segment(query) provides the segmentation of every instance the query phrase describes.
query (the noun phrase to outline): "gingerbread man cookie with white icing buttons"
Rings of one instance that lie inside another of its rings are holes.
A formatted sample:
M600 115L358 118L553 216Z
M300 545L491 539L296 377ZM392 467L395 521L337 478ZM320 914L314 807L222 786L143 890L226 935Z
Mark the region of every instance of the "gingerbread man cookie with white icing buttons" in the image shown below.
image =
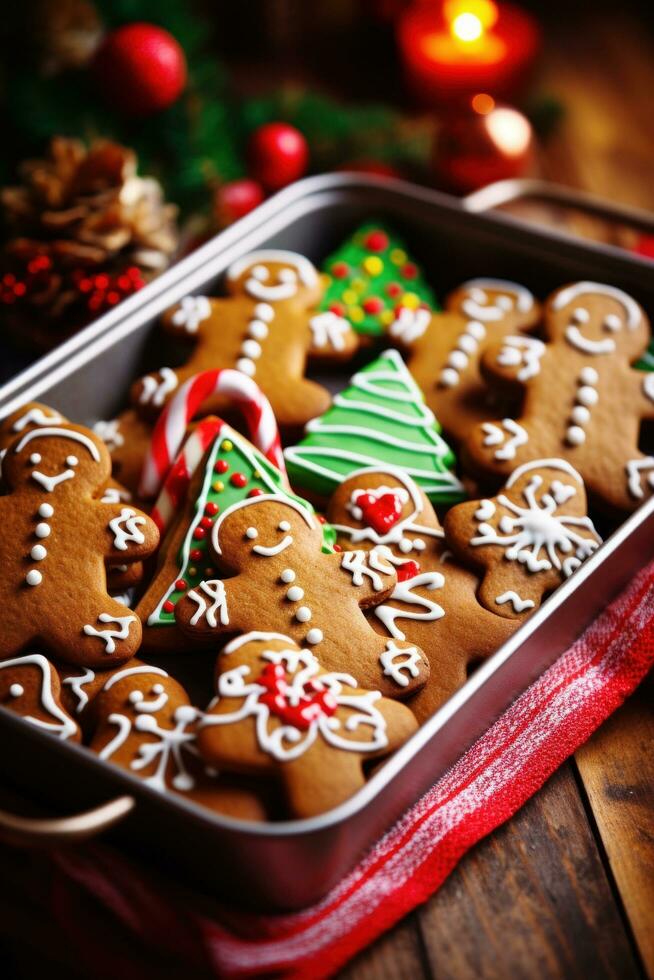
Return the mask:
M540 604L544 596L552 591L568 577L599 547L601 540L587 514L586 495L582 478L566 459L542 459L523 464L513 472L502 491L495 497L462 503L451 508L445 518L444 525L447 544L460 559L480 571L483 576L478 595L480 603L493 612L512 619L523 619Z
M158 530L150 518L133 507L101 502L100 497L110 475L110 458L104 445L88 428L63 424L34 428L19 435L7 448L3 461L3 480L8 492L0 498L0 521L4 530L0 540L0 563L4 571L0 584L0 600L3 610L3 628L0 637L0 658L12 658L36 643L67 663L106 667L128 660L137 651L141 638L140 620L107 593L106 565L139 561L152 554L158 543Z
M201 759L196 746L196 727L200 713L191 704L187 694L181 685L160 668L142 664L129 664L109 676L90 704L90 724L94 727L89 747L102 758L141 778L147 785L161 793L174 792L185 798L231 816L260 821L266 818L265 809L253 792L221 778Z
M609 512L632 511L654 491L654 458L639 451L641 422L654 418L654 377L630 367L648 347L650 336L648 320L638 302L619 289L594 282L580 282L561 288L547 300L545 318L545 344L527 350L503 343L490 346L483 355L482 370L489 382L499 388L519 385L525 394L521 413L515 420L490 421L474 428L464 446L465 463L477 474L495 478L506 475L519 463L536 458L560 457L568 460L582 476L588 493L599 508Z
M471 570L456 560L444 540L444 533L428 498L408 475L396 468L387 465L359 470L348 477L332 496L327 511L327 519L336 531L338 544L345 550L378 548L397 570L398 583L389 599L368 614L369 622L381 634L417 645L430 660L430 676L428 682L410 701L411 708L420 722L428 717L466 681L469 667L494 653L514 631L517 624L488 611L475 597L480 580ZM403 650L386 658L385 671L395 674L399 683L406 684L415 666Z
M206 761L222 770L274 776L282 782L292 816L303 819L328 811L346 800L365 784L363 764L390 754L418 728L410 709L360 685L354 665L351 672L326 672L313 651L301 648L289 637L279 634L254 631L229 643L217 659L216 697L198 725L198 747Z
M132 402L141 414L155 418L183 381L206 369L235 368L255 379L271 403L280 426L295 430L328 408L331 401L327 390L304 376L308 351L329 350L329 337L334 335L334 324L311 312L323 290L317 271L307 259L292 252L270 250L252 253L234 263L227 272L228 297L221 299L198 296L187 297L163 317L164 330L193 343L190 357L182 367L166 367L137 381L131 391ZM224 399L217 397L205 405L207 413L214 411L221 415L225 407ZM352 351L356 345L356 335L344 320L345 335L352 338Z
M474 425L494 415L488 400L488 391L480 372L480 358L485 345L515 334L519 343L529 345L532 341L526 334L535 328L540 318L540 307L529 290L515 283L499 279L474 279L466 282L448 296L444 312L431 314L419 309L412 320L397 320L389 329L389 335L403 348L409 352L408 363L409 370L424 392L426 401L447 434L460 441L465 439Z
M290 636L296 643L310 646L326 670L354 670L361 684L399 698L423 686L429 674L429 665L421 651L411 644L387 640L373 631L363 612L388 600L397 583L394 566L374 550L331 554L322 553L323 534L318 520L298 502L276 494L262 494L233 505L217 518L212 530L211 544L217 567L235 576L202 582L175 605L175 617L190 642L215 643L220 634L242 634L260 626ZM383 671L389 648L397 653L405 649L416 667L405 685Z
M80 727L65 706L59 675L53 664L40 653L27 653L21 656L0 661L0 705L23 718L37 728L63 740L81 741Z

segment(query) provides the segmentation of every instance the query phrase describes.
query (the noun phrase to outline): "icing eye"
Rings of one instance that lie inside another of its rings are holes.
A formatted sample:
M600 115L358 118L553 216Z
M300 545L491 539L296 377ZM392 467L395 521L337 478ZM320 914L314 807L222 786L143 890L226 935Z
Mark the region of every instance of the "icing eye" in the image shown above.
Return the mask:
M255 540L258 536L258 532L256 528L251 526L246 529L245 535L248 539Z
M590 319L590 313L586 308L582 307L576 307L572 314L573 321L579 324L583 324L587 323Z
M128 697L129 702L133 704L137 704L141 702L144 696L142 692L138 690L135 690L130 693Z
M278 530L285 532L289 531L291 529L291 525L288 521L284 520L280 522L278 526Z
M32 453L29 459L29 462L34 465L40 463L42 459L41 455L37 453Z
M18 683L12 683L9 689L9 694L14 698L18 698L24 694L24 689L22 685Z
M291 269L281 269L278 275L278 281L286 283L295 283L297 279L295 271Z
M616 314L609 314L604 318L603 327L606 331L614 333L620 331L622 324L620 317Z
M252 268L251 273L252 277L262 282L268 279L268 271L265 266L258 265Z
M161 695L164 691L163 685L159 684L154 684L151 689L151 692L156 695Z
M77 457L73 455L69 455L66 459L66 464L71 467L72 467L76 466L79 462L78 458Z

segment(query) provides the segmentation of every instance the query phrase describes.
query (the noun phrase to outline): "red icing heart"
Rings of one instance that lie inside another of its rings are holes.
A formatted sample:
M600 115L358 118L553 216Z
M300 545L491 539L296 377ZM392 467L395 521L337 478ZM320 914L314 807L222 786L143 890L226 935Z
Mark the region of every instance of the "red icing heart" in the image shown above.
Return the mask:
M397 567L397 575L398 581L405 581L408 579L412 578L418 574L420 570L420 565L416 562L412 560L407 560Z
M362 510L362 521L381 535L389 531L392 526L398 521L401 515L403 504L398 494L391 492L386 492L377 497L372 493L361 493L356 499L356 505Z
M290 704L286 697L287 688L286 673L282 665L269 663L264 667L258 680L259 684L267 689L260 697L260 703L265 704L273 714L283 722L301 730L307 730L313 721L323 715L328 717L334 714L337 709L337 704L332 694L328 691L318 689L312 680L304 685L303 694L297 705Z

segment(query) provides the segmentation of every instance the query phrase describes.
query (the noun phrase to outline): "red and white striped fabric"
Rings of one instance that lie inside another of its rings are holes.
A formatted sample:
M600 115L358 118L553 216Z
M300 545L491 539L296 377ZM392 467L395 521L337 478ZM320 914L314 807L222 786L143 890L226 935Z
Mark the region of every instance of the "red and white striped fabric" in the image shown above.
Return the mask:
M141 943L145 955L166 954L184 957L184 963L219 977L236 978L274 975L285 980L313 980L330 975L356 953L435 892L467 850L513 814L631 693L654 662L654 565L653 561L562 657L512 705L445 776L398 822L358 865L324 900L304 912L282 916L252 916L224 909L211 918L190 908L188 901L162 891L144 873L100 845L61 852L57 855L57 923L80 948L89 893L101 907L103 930L113 921ZM102 935L102 950L111 949L111 939ZM97 960L97 944L90 950Z
M213 395L225 395L243 412L252 441L257 447L282 473L286 473L279 432L271 404L254 380L236 369L225 368L201 372L188 379L179 389L160 415L154 429L149 450L144 463L139 492L139 497L148 498L156 495L171 467L186 435L188 425L205 401Z

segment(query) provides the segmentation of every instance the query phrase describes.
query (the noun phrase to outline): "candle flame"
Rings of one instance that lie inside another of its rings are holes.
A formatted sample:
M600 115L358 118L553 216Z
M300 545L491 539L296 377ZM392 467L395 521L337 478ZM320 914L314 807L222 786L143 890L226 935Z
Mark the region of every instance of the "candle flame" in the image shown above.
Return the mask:
M496 22L498 15L497 7L492 0L447 0L443 9L446 22L453 37L464 44L472 44L479 41L483 36Z

